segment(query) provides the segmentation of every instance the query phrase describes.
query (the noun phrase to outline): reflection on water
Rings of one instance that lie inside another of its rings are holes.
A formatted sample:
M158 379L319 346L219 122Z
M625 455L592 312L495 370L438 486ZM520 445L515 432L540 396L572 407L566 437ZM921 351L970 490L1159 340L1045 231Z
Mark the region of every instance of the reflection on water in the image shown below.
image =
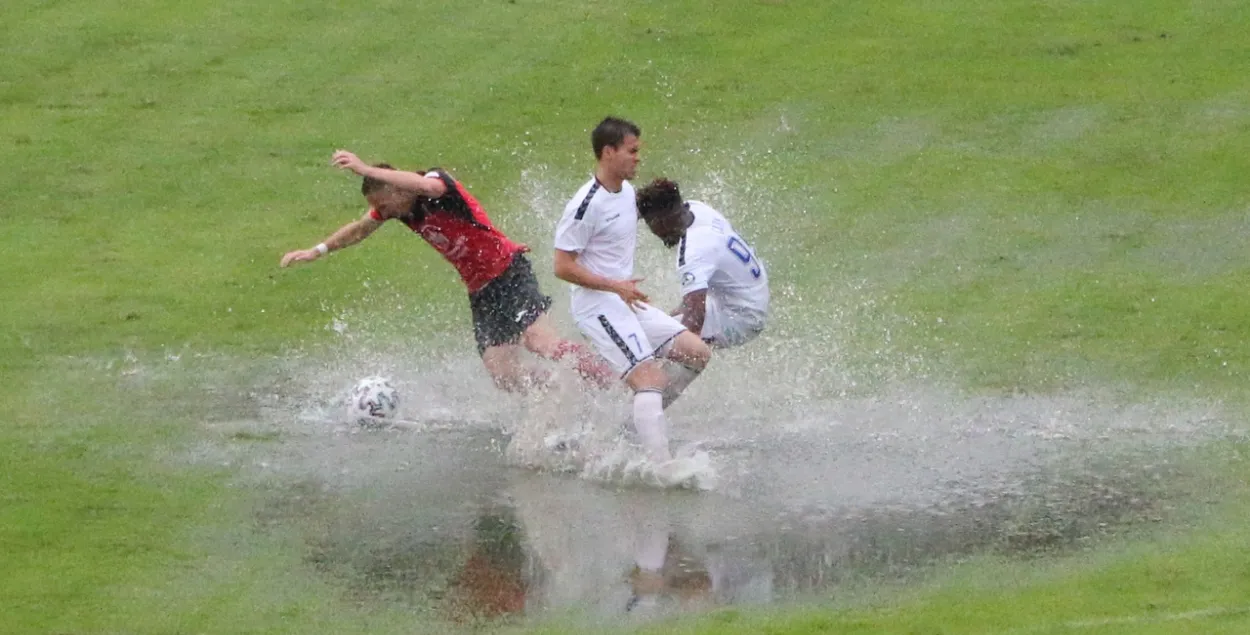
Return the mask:
M745 388L737 375L714 376L672 409L676 441L704 443L711 451L722 483L714 492L662 491L617 486L509 467L502 429L532 431L540 449L548 420L557 426L618 425L620 399L581 405L547 399L533 407L472 397L487 389L462 380L480 375L480 362L471 360L405 381L414 395L404 415L430 424L417 430L352 434L330 422L335 388L360 372L319 372L293 383L308 391L273 400L254 421L213 428L226 441L202 450L203 458L238 466L242 484L260 490L259 524L292 530L303 542L309 563L363 602L399 604L429 618L459 623L571 616L591 621L641 620L723 606L850 598L875 585L913 582L937 564L989 552L1027 557L1083 547L1102 534L1166 516L1180 475L1166 460L1178 450L1211 440L1237 427L1203 405L1177 402L1120 405L1087 395L964 397L930 387L898 386L872 394L824 399L804 391L814 382L794 384L781 371L758 376ZM234 442L240 432L270 440L263 443Z
M715 494L609 488L569 478L502 469L471 481L449 478L441 498L424 487L385 488L365 497L326 490L310 497L304 512L288 508L286 518L308 529L309 560L365 597L409 603L455 623L577 613L592 620L644 619L723 606L835 598L870 581L889 582L915 580L930 564L984 552L1037 554L1081 546L1085 541L1131 522L1157 518L1166 509L1159 496L1170 469L1106 464L1101 469L1037 479L1020 493L990 492L925 508L787 509L764 501L735 499Z

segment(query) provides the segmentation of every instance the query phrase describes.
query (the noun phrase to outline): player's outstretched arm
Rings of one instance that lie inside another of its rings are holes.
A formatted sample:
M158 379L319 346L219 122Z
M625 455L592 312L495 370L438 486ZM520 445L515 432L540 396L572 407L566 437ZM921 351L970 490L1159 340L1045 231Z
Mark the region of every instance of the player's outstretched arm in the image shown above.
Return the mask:
M399 189L413 191L431 198L438 198L447 193L447 185L439 178L429 177L413 172L377 167L366 164L353 153L343 150L335 151L331 163L336 167L353 172L361 176L379 180Z
M696 334L701 333L706 314L706 288L688 293L683 297L682 304L671 314L677 317L687 329Z
M629 280L614 280L592 273L578 262L578 253L556 249L554 257L554 274L557 278L588 289L603 291L607 291L618 294L627 304L645 303L649 298L637 287L637 283L642 282L641 278Z
M360 242L373 233L382 223L365 214L365 216L342 227L324 241L315 247L310 249L297 250L289 252L281 258L280 267L286 267L297 262L312 261L331 251L341 249Z

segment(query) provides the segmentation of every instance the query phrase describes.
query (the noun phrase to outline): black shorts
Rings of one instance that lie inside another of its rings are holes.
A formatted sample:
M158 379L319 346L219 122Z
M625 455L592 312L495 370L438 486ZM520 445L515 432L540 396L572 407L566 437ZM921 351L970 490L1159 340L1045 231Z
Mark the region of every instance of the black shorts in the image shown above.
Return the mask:
M475 334L479 355L492 346L518 343L524 331L550 308L551 298L542 294L530 263L522 253L517 253L509 266L503 273L469 296Z

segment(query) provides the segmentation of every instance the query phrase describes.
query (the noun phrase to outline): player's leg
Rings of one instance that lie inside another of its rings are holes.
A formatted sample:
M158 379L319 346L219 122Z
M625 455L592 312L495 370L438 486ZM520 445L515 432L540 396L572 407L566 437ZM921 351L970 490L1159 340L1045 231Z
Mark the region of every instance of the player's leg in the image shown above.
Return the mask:
M559 336L547 314L552 299L542 293L529 261L523 254L517 254L508 268L504 272L475 295L475 327L479 321L487 332L488 343L517 343L541 357L558 360L571 354L575 360L575 366L582 377L601 387L612 386L616 378L611 370L586 348L568 341Z
M560 360L571 357L575 368L581 377L589 383L599 388L607 388L615 384L618 376L609 365L587 347L563 338L557 332L548 314L544 313L526 328L522 337L522 343L527 350L547 359Z
M664 392L663 408L668 408L702 372L710 359L711 351L709 345L690 331L685 331L674 338L664 357L668 379L668 385Z
M678 334L672 339L670 344L662 353L664 358L678 363L699 373L705 369L712 355L711 347L698 336L687 330Z
M640 442L653 462L660 463L671 459L668 436L667 422L664 415L662 392L667 384L667 378L660 364L653 356L654 350L635 314L623 301L614 298L601 304L598 315L581 320L578 326L610 366L623 377L627 385L634 391L633 408L633 423Z
M647 452L649 460L657 464L666 462L672 459L668 430L668 425L664 411L663 400L664 390L668 383L668 379L659 360L651 358L636 365L625 378L627 383L634 392L633 407L633 421L635 431L641 444Z
M664 409L664 391L670 381L660 360L653 357L638 362L625 378L627 384L634 390L633 415L634 430L653 468L651 474L666 486L684 483L706 471L706 454L703 462L690 459L674 458L670 445L669 428Z
M482 348L481 356L482 362L497 388L510 392L527 392L536 387L545 385L549 380L548 374L542 370L528 367L521 358L521 347L516 344L497 344Z
M662 405L666 409L705 368L711 357L711 350L699 336L687 330L678 320L655 308L647 305L635 310L639 321L650 340L658 343L656 355L670 362L665 367L667 378Z
M469 297L476 343L484 365L498 388L508 391L524 391L547 384L549 374L541 369L526 367L521 356L521 345L525 328L542 314L549 299L527 297L517 293L515 265Z

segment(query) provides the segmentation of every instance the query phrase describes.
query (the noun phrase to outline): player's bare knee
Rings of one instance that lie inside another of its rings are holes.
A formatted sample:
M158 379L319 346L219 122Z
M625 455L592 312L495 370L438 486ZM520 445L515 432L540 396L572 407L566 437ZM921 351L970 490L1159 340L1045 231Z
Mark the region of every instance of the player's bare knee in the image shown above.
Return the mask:
M675 342L673 347L668 356L672 360L682 364L696 371L702 371L710 361L712 353L711 348L696 335L690 332L685 332L680 335Z
M687 366L700 371L704 369L710 361L712 354L711 348L705 343L699 340L695 349L690 359L685 362Z
M522 338L521 343L525 349L537 355L547 358L551 358L555 356L559 350L562 340L553 333L544 333L546 332L533 333L527 332Z
M636 365L625 377L625 381L634 391L651 390L663 390L667 385L668 381L667 377L658 361L653 359L648 359Z
M545 315L541 316L522 333L521 344L529 351L538 355L549 358L556 355L564 341L558 334Z

